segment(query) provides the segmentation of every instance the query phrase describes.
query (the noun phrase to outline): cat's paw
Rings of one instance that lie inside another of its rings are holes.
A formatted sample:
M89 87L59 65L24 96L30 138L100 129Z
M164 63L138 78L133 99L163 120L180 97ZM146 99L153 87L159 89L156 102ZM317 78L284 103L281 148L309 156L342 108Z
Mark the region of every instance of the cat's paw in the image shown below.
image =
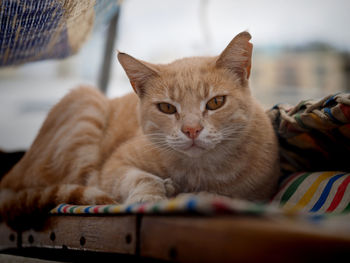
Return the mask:
M81 199L82 200L75 200L74 204L85 205L89 204L94 205L101 205L118 204L113 198L103 191L95 187L86 187L83 195Z
M175 195L176 191L176 187L172 179L170 178L166 178L168 179L164 179L164 186L166 191L166 195L167 197L171 197Z
M143 177L137 185L129 194L129 195L124 202L126 204L141 202L154 202L168 199L166 198L174 195L176 191L176 188L173 182L170 178L164 179L157 176L152 175L148 175Z
M155 202L165 200L167 199L166 196L162 195L150 194L140 194L142 195L138 195L130 196L125 202L125 204L144 203L147 202Z
M102 195L104 196L99 196L95 198L95 200L94 204L97 205L109 205L113 204L116 205L119 203L117 202L113 199L107 195Z

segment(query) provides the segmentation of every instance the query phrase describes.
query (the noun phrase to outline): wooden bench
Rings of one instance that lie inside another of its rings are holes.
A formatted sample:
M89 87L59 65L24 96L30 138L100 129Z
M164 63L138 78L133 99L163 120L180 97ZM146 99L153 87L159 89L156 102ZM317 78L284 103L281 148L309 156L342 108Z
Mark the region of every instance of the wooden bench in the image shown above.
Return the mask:
M287 219L246 216L194 216L174 215L170 216L150 215L105 215L101 216L51 215L48 220L46 226L40 230L31 230L21 233L13 231L3 224L0 227L0 249L5 253L34 257L70 261L79 261L81 257L102 259L110 259L114 256L125 259L136 259L147 262L160 261L195 262L302 262L326 261L332 262L350 255L350 234L330 229L325 229L314 224Z

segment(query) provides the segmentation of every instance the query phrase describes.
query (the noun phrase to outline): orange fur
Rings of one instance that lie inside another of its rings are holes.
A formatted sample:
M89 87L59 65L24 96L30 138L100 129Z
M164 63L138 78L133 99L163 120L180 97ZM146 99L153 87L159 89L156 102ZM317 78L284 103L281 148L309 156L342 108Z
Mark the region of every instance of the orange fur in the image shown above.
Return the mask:
M266 200L273 194L279 174L277 142L269 120L255 99L251 96L248 85L252 47L249 33L243 32L235 37L219 57L197 57L181 59L166 65L155 65L140 61L124 53L119 53L118 58L125 70L136 93L113 99L108 99L94 89L83 87L74 90L63 98L50 112L32 146L22 159L3 179L0 184L0 212L4 218L13 218L22 213L18 208L22 207L29 214L38 211L46 211L61 202L71 202L79 204L126 203L160 200L179 193L203 191L238 198L254 200ZM225 96L224 105L215 110L206 109L206 103L216 96ZM176 114L166 114L157 107L157 103L168 103L176 107Z

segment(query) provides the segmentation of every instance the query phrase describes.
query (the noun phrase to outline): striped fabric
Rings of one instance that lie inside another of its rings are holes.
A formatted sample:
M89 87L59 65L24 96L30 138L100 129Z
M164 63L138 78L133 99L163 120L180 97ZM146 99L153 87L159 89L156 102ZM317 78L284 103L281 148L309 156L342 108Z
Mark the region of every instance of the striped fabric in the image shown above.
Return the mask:
M52 214L126 214L168 214L185 213L208 214L230 214L234 213L245 214L267 214L279 213L279 210L277 206L268 206L243 200L236 200L225 197L220 197L211 195L205 196L201 195L200 197L196 195L189 194L185 194L172 199L151 203L137 203L129 205L108 205L86 206L79 206L66 204L62 204L58 206L51 211Z
M275 202L268 204L260 204L242 200L238 200L222 197L207 197L192 195L185 195L169 200L152 203L138 203L130 205L108 205L86 206L79 206L66 204L62 204L53 209L50 213L54 215L93 215L97 216L112 215L140 214L155 215L192 215L201 216L224 215L245 215L268 218L271 220L282 218L299 222L302 224L316 225L324 230L328 229L334 233L336 231L342 235L350 235L350 213L307 213L297 210L287 210L283 209Z
M290 176L283 182L278 192L272 202L277 204L284 210L290 212L299 211L317 213L332 213L341 214L350 212L350 187L348 188L350 181L350 173L338 172L316 172L314 173L297 173Z
M300 173L293 174L285 179L277 193L270 203L262 204L247 201L209 195L199 196L191 194L180 195L179 197L154 203L138 203L130 205L111 205L89 206L79 206L66 204L62 204L58 206L51 211L52 214L155 214L172 214L176 213L197 214L246 214L272 216L300 216L313 218L315 216L336 216L350 214L350 173L336 172L330 172Z

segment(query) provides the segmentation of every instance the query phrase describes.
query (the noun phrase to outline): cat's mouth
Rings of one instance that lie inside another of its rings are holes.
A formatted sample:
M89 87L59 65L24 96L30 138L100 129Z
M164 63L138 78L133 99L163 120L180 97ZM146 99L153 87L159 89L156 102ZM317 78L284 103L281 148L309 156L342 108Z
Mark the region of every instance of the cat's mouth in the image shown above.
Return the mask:
M179 153L184 154L190 157L198 157L202 155L208 151L209 150L213 148L213 145L209 143L204 140L199 139L191 140L188 139L181 142L179 141L178 140L175 144L172 140L169 144L169 146Z
M199 142L193 141L187 146L181 150L182 152L191 157L198 157L202 155L207 149L199 144Z
M187 148L185 149L186 151L192 149L196 149L197 148L203 150L205 150L205 148L199 145L194 140L191 145Z

